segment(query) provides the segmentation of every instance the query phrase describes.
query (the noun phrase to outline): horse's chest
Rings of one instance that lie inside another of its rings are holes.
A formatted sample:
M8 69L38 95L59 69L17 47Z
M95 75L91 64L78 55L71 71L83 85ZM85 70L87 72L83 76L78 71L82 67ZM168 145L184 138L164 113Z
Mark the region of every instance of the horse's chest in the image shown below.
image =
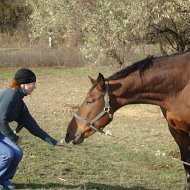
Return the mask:
M190 89L188 85L186 88L177 95L169 98L169 99L166 100L167 110L166 108L167 118L170 119L174 119L179 121L183 121L189 123L190 125L190 95L189 97Z
M172 112L166 112L166 118L169 124L174 127L178 129L180 129L187 132L190 132L190 110L180 109L177 110Z
M190 132L190 97L186 95L188 94L186 93L180 93L182 94L178 94L178 96L171 98L167 102L167 107L168 109L166 111L166 118L169 124L174 127L178 129L180 129L184 131Z

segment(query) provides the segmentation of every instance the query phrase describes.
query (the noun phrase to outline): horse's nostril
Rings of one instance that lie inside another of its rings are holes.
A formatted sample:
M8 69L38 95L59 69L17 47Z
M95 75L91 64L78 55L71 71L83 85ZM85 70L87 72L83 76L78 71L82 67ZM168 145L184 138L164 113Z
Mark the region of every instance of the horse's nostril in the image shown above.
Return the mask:
M68 143L69 143L69 142L68 138L65 138L65 142Z
M69 133L67 133L65 137L65 142L68 143L69 143Z

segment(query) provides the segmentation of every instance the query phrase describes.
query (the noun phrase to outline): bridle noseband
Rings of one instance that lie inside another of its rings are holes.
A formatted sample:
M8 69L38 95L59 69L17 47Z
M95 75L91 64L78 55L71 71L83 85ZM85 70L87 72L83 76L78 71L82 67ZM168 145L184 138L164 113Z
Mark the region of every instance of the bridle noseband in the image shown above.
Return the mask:
M90 121L88 121L79 116L80 115L74 114L74 117L81 122L85 124L85 125L90 127L97 132L104 133L105 135L105 132L103 130L104 127L103 127L99 129L95 126L95 122L99 120L101 118L106 114L108 114L110 119L114 118L113 117L113 114L109 111L111 111L111 108L109 102L110 101L109 94L109 85L108 81L105 81L105 92L104 99L105 105L102 112L98 114L95 118Z

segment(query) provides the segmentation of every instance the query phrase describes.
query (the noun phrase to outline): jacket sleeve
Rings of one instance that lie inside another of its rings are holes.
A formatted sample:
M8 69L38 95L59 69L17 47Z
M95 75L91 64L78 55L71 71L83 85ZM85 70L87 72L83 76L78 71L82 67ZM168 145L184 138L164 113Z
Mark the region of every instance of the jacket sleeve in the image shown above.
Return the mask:
M50 144L54 146L57 144L57 140L56 140L49 135L42 129L39 126L35 120L31 115L28 110L28 109L25 104L24 104L21 120L18 122L23 125L24 125L25 128L33 135L40 138L41 139Z
M12 129L10 127L8 123L9 123L8 121L8 117L13 107L17 97L16 97L14 93L10 93L5 96L4 97L3 101L1 101L0 108L0 132L14 142L16 142L17 141L19 137L15 134L14 133Z

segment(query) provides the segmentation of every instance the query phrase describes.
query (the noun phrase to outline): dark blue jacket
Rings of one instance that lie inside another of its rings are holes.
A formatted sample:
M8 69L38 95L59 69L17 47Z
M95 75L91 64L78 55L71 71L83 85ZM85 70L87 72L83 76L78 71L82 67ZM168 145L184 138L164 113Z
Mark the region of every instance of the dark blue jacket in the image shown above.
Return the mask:
M10 139L15 142L17 141L18 137L9 126L9 122L15 121L19 124L21 124L32 134L49 143L50 144L54 145L58 142L55 139L50 136L43 130L42 130L34 119L30 114L27 107L24 102L23 99L26 94L21 90L23 89L15 89L9 88L0 92L0 132L6 136Z

